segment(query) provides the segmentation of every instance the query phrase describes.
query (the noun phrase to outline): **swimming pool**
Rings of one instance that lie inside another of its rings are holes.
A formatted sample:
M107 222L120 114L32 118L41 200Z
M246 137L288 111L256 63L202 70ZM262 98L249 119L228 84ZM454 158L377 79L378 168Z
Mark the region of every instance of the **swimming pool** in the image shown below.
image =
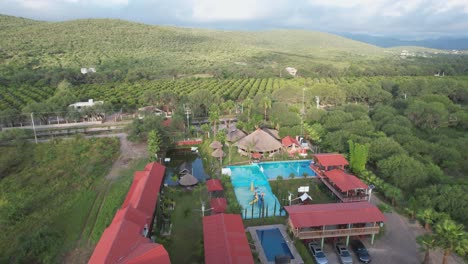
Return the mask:
M289 247L278 228L272 228L270 229L264 229L256 230L257 235L261 245L264 251L268 261L275 261L275 256L288 256L292 259L294 259L293 255Z
M301 160L301 161L267 162L256 164L240 166L231 166L227 167L231 170L231 179L237 199L243 209L242 214L244 218L257 218L261 217L263 211L263 216L272 216L284 214L281 210L281 205L277 198L273 193L268 180L276 180L278 174L287 179L292 172L297 176L301 176L306 172L310 177L316 174L309 168L310 160ZM255 199L256 192L258 199ZM261 198L263 193L263 201Z
M278 176L282 176L284 178L288 178L290 174L294 174L296 178L297 177L303 177L304 173L308 176L315 176L314 171L310 167L310 160L303 160L299 161L293 161L271 162L267 162L259 163L258 166L260 171L263 171L263 174L269 179L277 179Z

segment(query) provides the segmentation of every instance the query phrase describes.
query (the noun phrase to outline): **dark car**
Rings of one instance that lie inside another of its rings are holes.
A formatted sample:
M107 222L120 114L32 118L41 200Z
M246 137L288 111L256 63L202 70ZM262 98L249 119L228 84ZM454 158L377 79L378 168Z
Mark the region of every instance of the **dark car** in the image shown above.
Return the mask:
M368 251L364 245L360 240L352 240L350 244L352 249L356 254L357 257L359 261L365 263L369 263L371 262L371 258L368 252Z

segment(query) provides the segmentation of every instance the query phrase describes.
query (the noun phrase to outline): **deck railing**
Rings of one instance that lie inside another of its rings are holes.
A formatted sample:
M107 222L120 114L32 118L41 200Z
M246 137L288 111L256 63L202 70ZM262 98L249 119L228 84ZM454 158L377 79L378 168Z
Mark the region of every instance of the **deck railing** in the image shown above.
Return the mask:
M366 235L375 234L379 233L379 226L373 227L354 228L344 229L323 230L311 231L299 231L293 228L293 232L296 237L300 239L313 239L331 237L343 237L347 236Z

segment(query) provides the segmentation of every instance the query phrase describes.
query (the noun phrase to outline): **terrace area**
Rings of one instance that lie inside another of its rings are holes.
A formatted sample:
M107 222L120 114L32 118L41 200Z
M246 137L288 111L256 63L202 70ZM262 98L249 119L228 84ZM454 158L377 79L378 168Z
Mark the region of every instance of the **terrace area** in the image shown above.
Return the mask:
M341 154L328 153L326 154L317 154L313 155L313 160L311 163L310 167L322 182L341 202L353 202L368 201L370 196L370 189L368 186L355 176L347 173L343 168L349 164L347 161Z

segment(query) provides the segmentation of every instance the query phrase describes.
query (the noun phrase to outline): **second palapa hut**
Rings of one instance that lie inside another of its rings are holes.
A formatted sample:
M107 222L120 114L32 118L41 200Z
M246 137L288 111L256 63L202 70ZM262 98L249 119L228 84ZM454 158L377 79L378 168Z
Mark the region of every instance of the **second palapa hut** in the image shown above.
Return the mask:
M267 154L271 156L278 152L280 152L282 148L282 144L275 136L268 132L262 129L258 129L253 132L245 137L241 139L233 145L238 146L238 152L242 155L250 155L254 153Z

